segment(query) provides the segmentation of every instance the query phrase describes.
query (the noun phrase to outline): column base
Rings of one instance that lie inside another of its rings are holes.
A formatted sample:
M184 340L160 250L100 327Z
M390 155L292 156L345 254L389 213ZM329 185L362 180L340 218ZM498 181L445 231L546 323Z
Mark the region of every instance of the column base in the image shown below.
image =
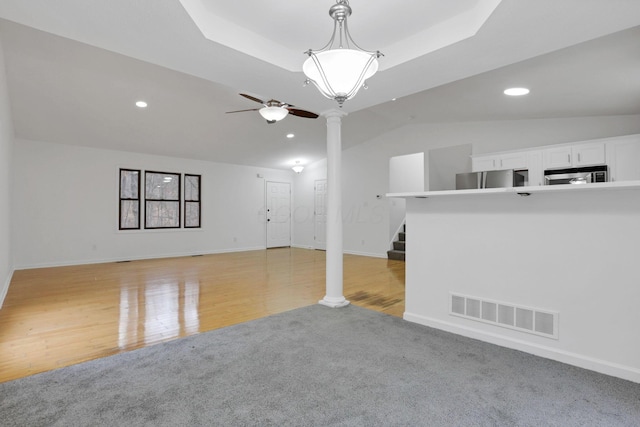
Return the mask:
M344 307L350 304L350 302L344 298L340 299L326 297L318 302L320 303L318 304L323 305L332 308L339 308Z

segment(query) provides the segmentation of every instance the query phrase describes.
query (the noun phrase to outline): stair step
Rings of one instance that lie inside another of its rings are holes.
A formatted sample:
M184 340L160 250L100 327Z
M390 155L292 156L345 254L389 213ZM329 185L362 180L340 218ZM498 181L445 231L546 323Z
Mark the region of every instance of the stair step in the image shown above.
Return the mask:
M404 232L399 232L399 241L405 241L406 237L406 233Z
M396 250L405 251L405 248L406 242L402 241L397 241L393 242L393 249Z
M396 260L405 261L405 253L404 251L396 250L389 250L388 252L387 250L388 258L388 259L392 260Z

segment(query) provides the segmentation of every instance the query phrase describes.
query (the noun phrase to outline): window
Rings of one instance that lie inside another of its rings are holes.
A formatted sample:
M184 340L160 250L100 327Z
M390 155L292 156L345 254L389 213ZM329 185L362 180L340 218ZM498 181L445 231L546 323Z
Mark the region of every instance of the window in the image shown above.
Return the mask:
M119 215L119 230L140 229L140 170L120 169Z
M185 213L184 228L201 228L201 205L200 201L201 185L201 175L184 174L184 211Z
M180 228L180 192L181 186L180 182L181 175L177 173L155 172L145 171L145 228L149 229L162 228Z
M201 228L201 184L202 180L201 175L151 171L122 168L119 171L119 230L126 230L182 228ZM144 217L144 226L140 225ZM140 195L144 189L144 196ZM181 185L184 177L184 186Z

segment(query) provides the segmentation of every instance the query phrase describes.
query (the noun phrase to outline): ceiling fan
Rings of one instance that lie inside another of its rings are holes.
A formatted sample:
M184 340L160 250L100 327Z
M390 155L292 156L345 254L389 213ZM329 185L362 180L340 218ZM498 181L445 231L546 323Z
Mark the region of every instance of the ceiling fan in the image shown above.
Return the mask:
M265 120L270 124L274 123L285 118L289 114L300 117L316 119L319 115L318 114L296 108L292 105L275 100L264 101L249 95L241 93L240 96L241 96L264 105L262 108L247 109L227 112L228 113L232 113L252 111L258 111Z

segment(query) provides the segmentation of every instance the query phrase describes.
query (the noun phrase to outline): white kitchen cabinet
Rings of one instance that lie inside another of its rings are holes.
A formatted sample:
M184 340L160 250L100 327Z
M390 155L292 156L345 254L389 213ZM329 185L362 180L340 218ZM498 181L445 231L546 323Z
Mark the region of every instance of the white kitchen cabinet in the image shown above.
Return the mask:
M500 169L525 169L527 166L527 152L519 152L517 153L502 154L499 158Z
M569 146L563 146L543 150L543 163L545 169L562 168L572 167L572 148Z
M542 164L542 152L543 151L539 150L527 152L528 186L542 186L544 179L544 172Z
M605 147L605 143L591 143L589 144L581 144L573 146L572 145L573 159L574 166L579 166L600 165L606 163Z
M496 164L497 156L493 155L487 156L474 156L472 159L472 171L474 172L492 170L496 170Z
M640 135L630 135L611 140L606 143L606 151L609 167L609 181L613 182L635 180L640 180Z
M476 156L472 157L472 172L509 169L523 169L527 168L527 152L513 152L515 153L492 154L488 155Z
M605 144L603 141L598 143L577 144L573 145L549 148L543 150L543 163L544 169L554 169L576 167L596 165L602 165L606 163Z
M588 166L609 165L609 182L640 180L640 134L623 136L558 145L540 147L518 151L485 154L472 156L472 172L508 169L527 169L529 174L528 185L537 186L544 184L544 171L548 169L559 169Z

